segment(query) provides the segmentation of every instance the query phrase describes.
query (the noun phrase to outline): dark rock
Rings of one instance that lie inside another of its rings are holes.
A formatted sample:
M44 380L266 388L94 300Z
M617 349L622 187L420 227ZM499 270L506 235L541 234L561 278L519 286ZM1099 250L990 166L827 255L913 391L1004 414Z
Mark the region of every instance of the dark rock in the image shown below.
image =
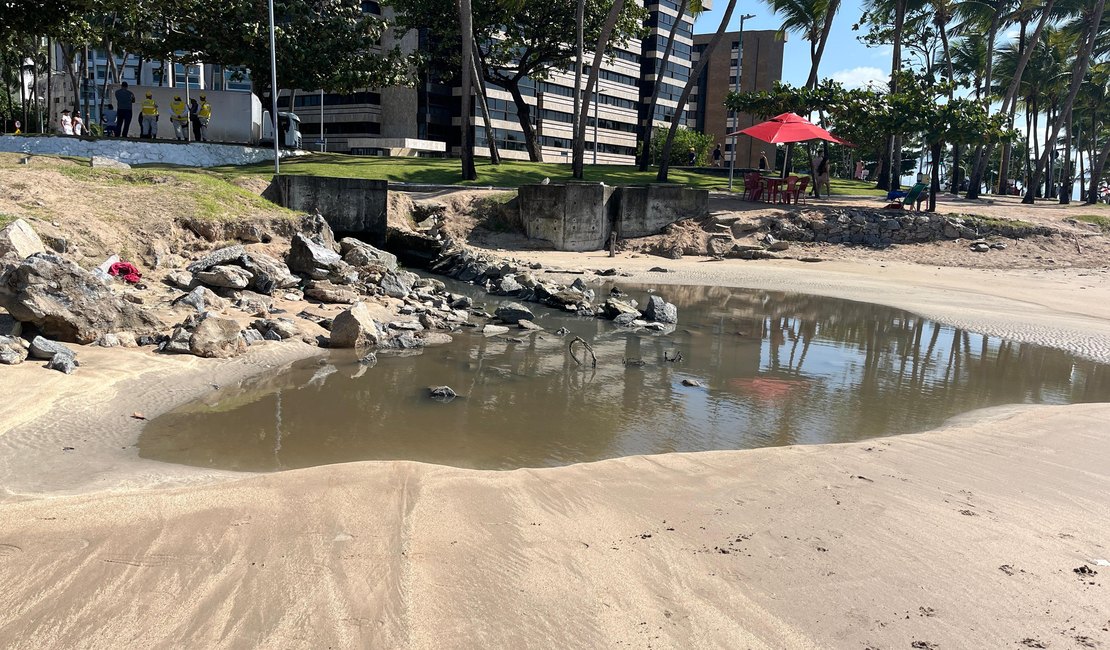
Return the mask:
M57 370L66 374L72 374L76 368L80 365L74 356L63 354L56 354L49 361L46 366L47 369Z
M989 252L991 248L987 243L983 242L975 242L977 243L972 243L969 247L971 251L980 253Z
M623 312L616 315L613 319L614 324L623 327L631 326L638 318L638 313Z
M280 290L295 287L300 283L300 279L292 273L285 263L273 257L259 253L251 253L241 259L242 266L252 273L253 278L251 288L261 294L273 295Z
M388 272L384 275L379 286L383 293L388 296L395 298L402 299L408 296L411 292L412 288L417 276L411 273L402 271L398 273Z
M245 343L249 346L264 340L263 335L256 329L252 328L248 328L243 331L243 336Z
M194 274L201 271L205 271L216 266L229 264L237 262L241 260L245 253L245 249L240 244L216 250L201 258L193 262L186 267L188 271Z
M436 387L428 387L428 396L432 399L443 402L449 402L453 400L457 397L457 393L448 386L440 386Z
M667 269L662 267L653 267L648 270L648 272L653 272L666 273L671 272Z
M300 221L300 230L313 242L325 248L334 252L339 250L332 229L323 216L318 213L307 214L302 217Z
M308 275L319 275L322 270L326 276L326 271L336 268L341 260L339 254L329 248L314 241L302 234L298 233L292 237L290 250L286 259L289 268L295 273L300 273Z
M34 359L49 360L59 354L71 356L76 356L75 351L60 343L48 339L42 336L37 336L32 339L29 351L29 356Z
M644 317L648 320L663 323L677 323L678 313L676 306L663 300L661 297L653 295L648 297L644 312Z
M288 319L281 318L277 319L260 319L253 322L250 326L265 335L272 333L277 336L278 340L283 340L290 339L298 335L299 331L295 323Z
M615 276L619 274L618 269L614 268L610 268L602 271L598 271L598 275L603 276Z
M641 314L639 310L628 302L614 298L609 298L603 304L601 308L601 313L603 317L610 319L614 319L621 314L630 314L635 318L639 318Z
M561 327L553 333L556 335L561 336L565 336L571 333L570 330L565 327Z
M169 337L164 341L159 344L159 349L166 353L187 354L191 352L190 344L191 336L191 332L187 327L180 327L175 328Z
M514 302L500 305L496 310L494 315L505 323L516 324L521 320L534 320L535 316L532 311L520 303Z
M683 379L681 383L683 386L692 387L700 387L703 385L699 381L691 379Z
M91 343L105 333L121 331L146 332L159 330L164 326L158 319L116 295L103 281L70 261L54 255L37 253L0 273L0 306L6 309L16 320L35 325L43 335L62 341L82 343Z

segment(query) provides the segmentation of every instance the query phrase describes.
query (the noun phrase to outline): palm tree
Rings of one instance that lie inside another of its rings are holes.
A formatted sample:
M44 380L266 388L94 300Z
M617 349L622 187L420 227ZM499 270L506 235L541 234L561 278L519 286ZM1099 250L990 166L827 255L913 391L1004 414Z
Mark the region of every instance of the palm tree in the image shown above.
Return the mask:
M594 50L594 57L587 83L583 96L590 97L597 82L601 63L604 53L608 48L609 41L624 4L624 0L614 0L600 34ZM572 153L572 178L582 179L584 172L584 158L587 117L589 102L582 102L580 109L581 113L577 117L575 136ZM580 66L580 61L575 63Z
M1067 0L1068 10L1076 17L1069 27L1077 31L1082 35L1079 41L1075 64L1069 85L1069 91L1052 126L1050 141L1055 139L1069 116L1090 64L1090 56L1099 37L1106 0L1096 0L1092 3L1088 0ZM1033 170L1030 186L1023 198L1023 203L1030 204L1034 203L1034 193L1032 189L1038 184L1043 169L1047 167L1050 148L1046 146Z
M764 0L768 5L783 21L778 31L779 38L784 38L787 32L798 33L809 42L810 50L811 66L805 87L812 89L816 87L818 80L818 70L834 19L840 7L840 0Z
M639 165L639 171L647 171L651 163L650 145L654 128L656 107L662 86L662 80L668 68L670 59L674 48L675 37L684 17L688 13L693 17L700 15L704 10L701 0L680 0L677 16L669 32L662 60L655 76L655 81L645 120L643 126L641 159Z
M668 178L669 163L675 137L684 111L690 95L694 87L712 56L713 52L721 41L737 4L737 0L729 0L718 29L700 56L696 68L692 70L689 78L677 103L675 111L675 117L671 123L667 138L663 148L657 180L661 182L666 182Z
M964 19L971 29L981 30L983 26L987 26L985 43L986 49L985 67L983 73L983 85L987 92L987 96L983 98L989 113L989 90L992 84L993 74L994 51L998 33L1002 26L1004 18L1008 13L1013 0L983 0L979 2L967 2L960 5L955 13ZM985 170L987 156L983 145L978 145L973 158L974 163L966 197L970 199L978 198L983 174Z

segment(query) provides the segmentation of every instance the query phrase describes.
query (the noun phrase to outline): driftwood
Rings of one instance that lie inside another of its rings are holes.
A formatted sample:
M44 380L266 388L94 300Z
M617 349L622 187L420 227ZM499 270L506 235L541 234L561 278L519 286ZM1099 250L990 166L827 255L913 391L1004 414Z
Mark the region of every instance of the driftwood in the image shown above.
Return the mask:
M568 345L568 349L571 356L578 365L583 365L583 361L578 358L575 353L575 344L581 344L590 355L592 362L591 366L596 368L597 364L596 356L591 346L584 340L580 337L576 336Z

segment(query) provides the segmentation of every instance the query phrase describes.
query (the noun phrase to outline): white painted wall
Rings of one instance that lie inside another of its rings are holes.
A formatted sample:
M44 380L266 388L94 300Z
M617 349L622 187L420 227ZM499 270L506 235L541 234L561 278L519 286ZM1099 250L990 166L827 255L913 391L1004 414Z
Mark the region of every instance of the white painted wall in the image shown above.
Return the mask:
M101 156L133 165L152 164L165 164L195 167L213 167L217 166L250 164L273 159L273 148L206 143L180 143L107 138L98 139L69 136L9 136L0 136L0 152L52 155L88 158ZM282 151L282 158L306 154L302 151Z

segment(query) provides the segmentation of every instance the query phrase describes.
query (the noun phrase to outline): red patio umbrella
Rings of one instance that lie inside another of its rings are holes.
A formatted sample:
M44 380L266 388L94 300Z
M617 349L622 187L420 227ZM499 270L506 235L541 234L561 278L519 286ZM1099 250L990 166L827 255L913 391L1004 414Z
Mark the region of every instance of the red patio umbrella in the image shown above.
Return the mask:
M727 134L728 136L747 135L769 143L784 143L788 144L786 163L783 170L783 178L789 168L793 143L816 139L820 139L840 144L851 145L835 136L823 128L796 114L787 112L774 117L769 120L735 132Z

